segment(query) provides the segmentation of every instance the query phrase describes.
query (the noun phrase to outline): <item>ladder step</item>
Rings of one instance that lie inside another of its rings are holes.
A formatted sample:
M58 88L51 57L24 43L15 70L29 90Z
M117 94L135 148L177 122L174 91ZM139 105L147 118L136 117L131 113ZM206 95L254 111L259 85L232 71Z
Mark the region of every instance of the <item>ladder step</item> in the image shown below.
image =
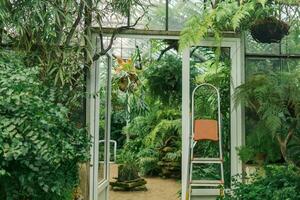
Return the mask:
M191 182L191 186L211 186L216 187L220 185L224 184L224 181L220 180L192 180Z
M210 164L219 164L223 163L223 159L219 158L193 158L191 162L194 163L202 164L200 163L207 164L205 163Z

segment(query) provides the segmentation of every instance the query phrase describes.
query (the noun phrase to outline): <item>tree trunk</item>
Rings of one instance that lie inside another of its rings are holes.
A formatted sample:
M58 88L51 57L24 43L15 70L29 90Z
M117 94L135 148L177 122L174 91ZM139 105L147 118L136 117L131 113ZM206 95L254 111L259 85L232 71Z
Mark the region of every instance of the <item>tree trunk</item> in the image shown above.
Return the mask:
M283 139L278 135L277 138L278 141L280 146L281 153L283 157L287 164L288 163L294 163L290 160L289 159L287 153L287 146L292 137L294 133L293 129L290 129L287 136Z

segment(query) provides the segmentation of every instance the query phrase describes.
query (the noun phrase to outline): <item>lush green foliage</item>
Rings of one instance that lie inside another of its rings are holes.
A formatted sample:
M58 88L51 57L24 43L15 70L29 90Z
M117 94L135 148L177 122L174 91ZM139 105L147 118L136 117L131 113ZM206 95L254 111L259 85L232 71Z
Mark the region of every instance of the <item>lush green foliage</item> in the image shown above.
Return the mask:
M68 108L57 102L55 88L45 87L39 79L39 71L37 67L26 68L23 62L23 56L14 52L2 51L0 54L0 64L1 68L0 75L0 150L0 195L1 199L13 200L25 199L71 199L66 194L70 195L75 185L78 184L78 175L77 163L85 161L88 157L89 139L85 131L76 127L75 123L70 121Z
M299 170L292 166L267 166L265 169L265 176L255 176L251 177L252 181L248 184L235 181L231 193L226 194L225 200L254 200L252 199L259 200L296 200L300 199L300 179Z
M234 0L226 0L218 3L215 7L211 8L208 3L207 8L201 15L194 16L187 22L185 27L182 31L180 41L180 48L183 49L184 47L199 43L204 37L211 32L215 35L216 41L220 41L222 33L222 31L231 30L235 30L241 27L242 23L250 18L257 17L255 14L259 7L261 11L262 6L265 4L266 0L252 0L243 2L239 6L239 2Z
M201 14L193 16L189 19L181 33L180 44L180 49L197 44L205 37L212 33L215 38L216 42L220 42L222 38L222 32L227 31L243 31L248 30L251 26L257 19L261 19L267 16L278 16L284 10L284 6L277 1L274 4L274 1L262 0L249 0L245 1L227 0L221 0L223 1L218 1L213 5L211 7L210 2L207 3L206 8ZM294 25L299 22L297 15L299 15L299 11L289 11L284 14L290 24ZM289 10L289 6L295 5L299 5L299 0L290 0L288 1L284 1L286 10ZM299 31L299 26L297 28Z
M279 146L283 158L288 162L295 162L295 158L290 156L288 147L290 143L296 144L295 141L299 142L299 117L300 87L299 89L300 74L298 70L290 72L284 72L264 74L258 74L254 75L244 84L237 89L236 94L237 100L245 104L251 114L254 126L252 130L254 131L254 137L255 139L252 144L252 148L256 151L263 151L263 147L259 147L256 145L267 145L269 144L271 149L273 149L271 140L274 139ZM265 149L266 153L275 153Z
M156 175L162 173L167 176L163 171L165 162L173 162L177 171L173 175L178 177L180 174L180 170L178 171L180 165L181 155L181 150L180 131L181 123L179 119L180 115L178 111L172 110L158 110L158 108L153 108L147 115L138 117L134 119L130 124L124 129L131 134L131 139L124 147L123 154L129 153L136 155L136 157L139 161L141 173L145 175Z
M181 60L179 57L168 55L159 61L151 63L151 64L144 74L147 80L147 85L152 96L157 97L164 103L168 105L174 105L174 104L178 105L181 101L181 69L182 67Z

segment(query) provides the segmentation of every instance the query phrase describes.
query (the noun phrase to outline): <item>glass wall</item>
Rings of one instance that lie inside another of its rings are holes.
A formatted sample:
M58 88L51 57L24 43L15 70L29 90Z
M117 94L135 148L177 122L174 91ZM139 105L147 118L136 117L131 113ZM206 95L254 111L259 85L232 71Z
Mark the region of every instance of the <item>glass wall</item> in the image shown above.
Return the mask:
M300 33L292 26L300 20L296 20L291 27L289 35L287 36L279 43L264 44L254 41L249 33L245 33L245 79L251 83L257 83L258 78L267 78L273 76L280 77L281 72L288 73L292 73L296 70L300 70ZM260 121L261 121L257 113L252 110L246 108L245 112L246 118L245 122L246 140L246 146L254 149L256 157L249 161L248 164L255 163L263 161L263 162L276 163L282 161L277 142L274 137L270 137L264 132L268 131ZM263 85L258 85L257 90L263 88ZM283 84L279 80L279 84Z

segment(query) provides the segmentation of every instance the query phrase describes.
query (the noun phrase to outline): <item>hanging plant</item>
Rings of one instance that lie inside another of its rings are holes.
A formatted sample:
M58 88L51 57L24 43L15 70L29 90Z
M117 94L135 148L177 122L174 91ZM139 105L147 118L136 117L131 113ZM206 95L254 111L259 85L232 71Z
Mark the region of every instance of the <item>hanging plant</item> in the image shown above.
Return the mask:
M125 92L130 89L135 89L138 83L138 79L137 72L135 68L134 64L131 59L126 60L121 58L117 58L118 66L115 70L116 73L120 75L118 83L119 85L119 89L124 92Z
M194 15L186 22L185 26L181 32L181 35L179 43L179 49L182 50L191 46L198 45L200 41L209 36L213 35L214 39L218 42L220 48L222 38L222 34L227 31L241 32L250 30L254 39L259 42L266 43L278 42L282 40L284 36L288 35L290 27L289 24L295 24L298 20L299 16L295 14L296 11L285 13L283 11L288 10L292 7L299 4L299 0L249 0L245 1L227 0L222 0L211 6L210 3L212 1L207 1L206 8L200 15ZM289 25L284 21L280 20L279 15L288 18Z
M269 17L268 17L261 19L256 20L251 26L250 28L251 34L254 40L258 42L265 43L279 43L285 36L289 34L289 32L290 26L286 23L284 21L280 20L273 16Z

